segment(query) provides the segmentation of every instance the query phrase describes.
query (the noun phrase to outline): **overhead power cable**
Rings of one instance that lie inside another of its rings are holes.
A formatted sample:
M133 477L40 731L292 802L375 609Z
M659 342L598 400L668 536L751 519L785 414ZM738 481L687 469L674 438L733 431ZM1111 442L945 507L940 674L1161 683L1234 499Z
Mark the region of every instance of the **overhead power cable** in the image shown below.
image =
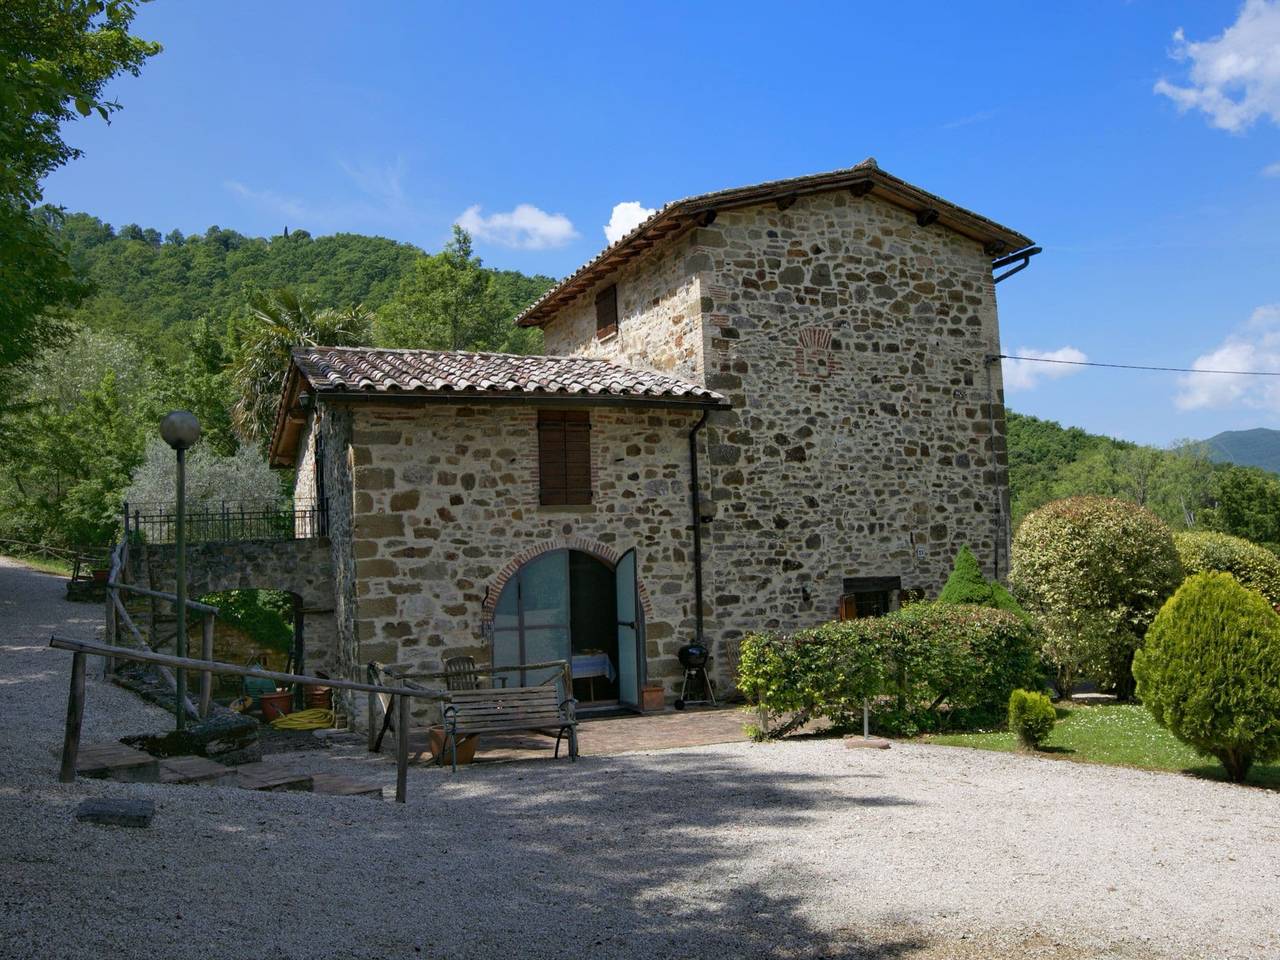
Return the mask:
M1078 361L1041 357L1028 357L1000 354L995 358L1030 362L1144 371L1204 374L1215 374L1243 376L1280 377L1280 371L1259 371L1185 368L1128 364L1108 363L1089 361Z

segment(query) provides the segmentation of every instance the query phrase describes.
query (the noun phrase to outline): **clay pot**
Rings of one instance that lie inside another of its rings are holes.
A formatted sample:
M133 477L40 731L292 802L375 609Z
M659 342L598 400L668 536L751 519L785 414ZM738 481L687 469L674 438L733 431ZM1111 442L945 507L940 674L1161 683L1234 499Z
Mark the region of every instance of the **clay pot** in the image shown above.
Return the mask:
M263 693L261 697L261 707L264 719L269 722L292 711L293 707L293 691L276 691L271 693Z
M441 724L429 727L429 749L433 757L438 759L447 764L452 762L452 751L447 749L444 728ZM457 761L459 765L471 763L474 759L479 738L475 736L458 737L457 746Z
M306 709L317 709L332 710L333 694L332 688L324 686L306 686L304 692Z
M647 685L642 688L641 695L641 708L643 712L659 712L665 709L664 691L662 685Z

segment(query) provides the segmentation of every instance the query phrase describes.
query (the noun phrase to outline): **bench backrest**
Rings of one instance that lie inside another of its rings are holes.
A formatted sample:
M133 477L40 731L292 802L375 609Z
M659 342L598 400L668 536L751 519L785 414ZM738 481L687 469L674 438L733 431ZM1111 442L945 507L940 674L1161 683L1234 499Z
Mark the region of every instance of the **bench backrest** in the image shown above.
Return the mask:
M454 708L457 729L487 727L533 728L558 725L562 720L559 697L555 685L541 685L532 687L517 687L501 689L457 690L449 694L448 704Z

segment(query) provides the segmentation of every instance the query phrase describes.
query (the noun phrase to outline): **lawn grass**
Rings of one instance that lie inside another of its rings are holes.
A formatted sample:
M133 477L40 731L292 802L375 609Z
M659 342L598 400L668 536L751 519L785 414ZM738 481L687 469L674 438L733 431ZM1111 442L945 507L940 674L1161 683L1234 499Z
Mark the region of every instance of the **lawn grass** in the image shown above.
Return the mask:
M1225 780L1225 772L1217 761L1202 757L1157 725L1145 707L1124 704L1090 705L1073 705L1058 708L1058 723L1043 748L1042 755L1084 762L1126 766L1155 770L1175 771L1216 780ZM940 734L923 737L928 743L1010 752L1017 750L1015 735L1002 731ZM1247 783L1280 789L1280 764L1259 765L1251 769Z
M72 566L70 562L48 557L37 557L32 555L11 552L0 554L19 561L36 570L69 578L72 574Z

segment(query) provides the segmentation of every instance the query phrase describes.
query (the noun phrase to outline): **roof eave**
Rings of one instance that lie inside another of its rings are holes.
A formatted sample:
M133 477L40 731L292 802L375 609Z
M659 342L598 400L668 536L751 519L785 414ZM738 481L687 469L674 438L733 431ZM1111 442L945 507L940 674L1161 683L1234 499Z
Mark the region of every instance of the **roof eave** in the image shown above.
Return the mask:
M296 462L296 450L299 431L306 418L306 413L299 413L298 404L306 379L292 356L277 409L275 422L268 447L268 466L273 469L281 469L294 466Z
M317 398L327 402L350 403L389 403L461 405L592 406L620 406L642 408L688 409L731 409L731 402L723 398L674 397L635 395L573 393L546 393L534 391L492 392L446 391L431 392L419 391L358 391L329 389L316 391Z
M982 244L985 249L1006 253L1032 245L1031 238L927 192L873 166L867 165L829 173L716 192L672 203L639 226L633 233L607 248L516 317L516 324L523 327L544 326L554 315L626 263L655 246L696 225L697 219L710 211L754 206L783 196L802 196L850 187L859 182L870 182L869 194L913 212L937 210L936 222Z

